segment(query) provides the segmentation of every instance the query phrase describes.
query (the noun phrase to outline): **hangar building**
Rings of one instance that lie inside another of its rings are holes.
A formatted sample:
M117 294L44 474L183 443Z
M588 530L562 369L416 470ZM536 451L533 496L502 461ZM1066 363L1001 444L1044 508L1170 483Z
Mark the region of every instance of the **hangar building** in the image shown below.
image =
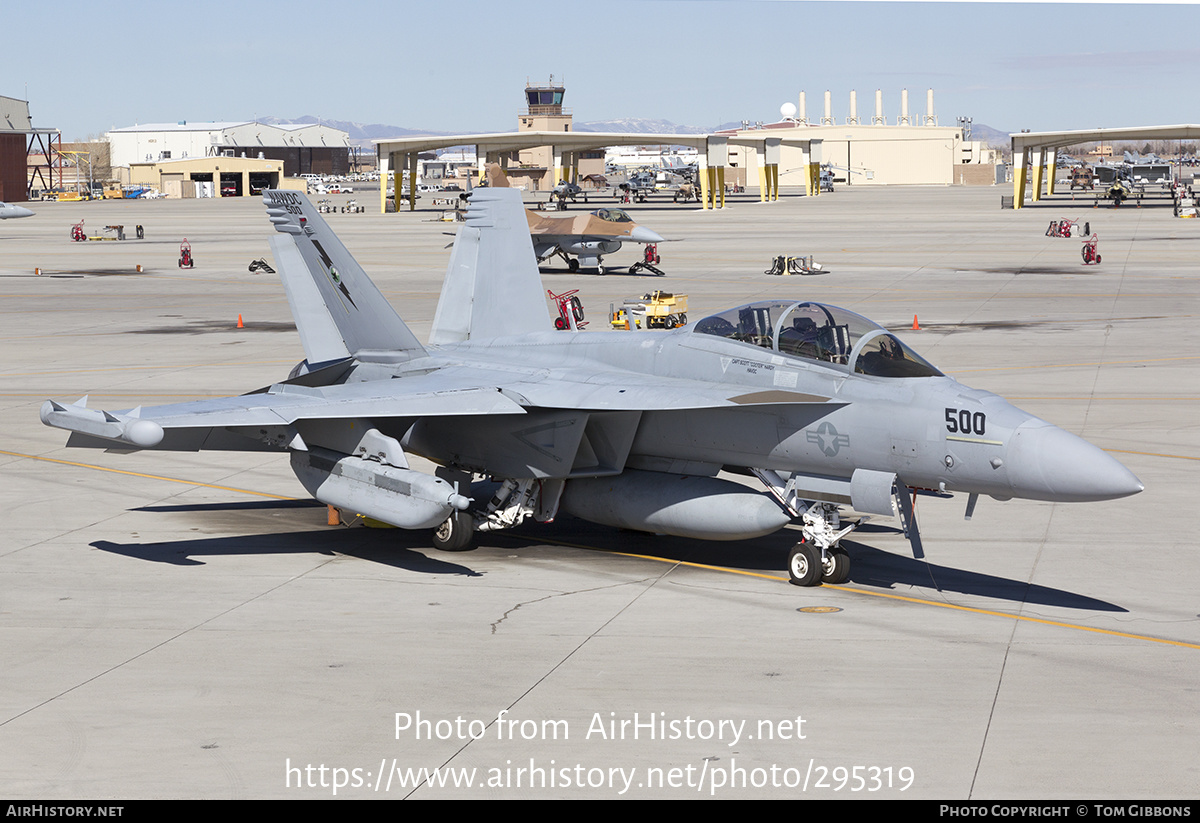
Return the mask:
M221 156L253 158L283 161L283 174L290 177L303 174L344 175L349 173L349 134L345 131L318 124L274 125L255 122L210 122L192 123L183 121L173 124L146 124L114 129L106 135L111 147L112 166L129 166L140 163Z

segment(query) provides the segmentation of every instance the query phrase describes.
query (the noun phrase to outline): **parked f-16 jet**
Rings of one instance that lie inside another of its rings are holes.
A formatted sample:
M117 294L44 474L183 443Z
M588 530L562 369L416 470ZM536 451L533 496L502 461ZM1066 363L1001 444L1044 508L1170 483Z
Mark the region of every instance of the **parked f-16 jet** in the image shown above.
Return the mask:
M663 242L663 238L654 231L636 224L623 209L607 208L569 217L547 217L530 210L525 211L534 250L539 263L556 256L561 257L572 272L578 271L581 266L595 268L599 274L604 274L603 257L619 250L623 242L652 243ZM489 164L486 170L489 188L508 188L510 182L498 164Z
M1127 469L1097 447L984 391L971 389L946 376L894 334L856 313L810 300L763 300L732 308L675 330L636 333L553 331L518 191L487 187L474 192L452 253L428 343L418 341L303 194L265 190L266 211L277 233L270 242L306 356L281 383L241 396L111 412L51 400L42 405L42 422L72 431L67 445L119 449L264 451L287 454L303 487L322 502L407 529L432 529L434 546L449 550L468 548L474 534L554 518L562 512L603 525L705 540L737 541L794 526L802 539L791 551L788 566L792 583L845 582L851 562L840 541L860 522L840 517L843 505L867 515L900 515L918 551L909 492L967 493L969 515L980 495L1055 501L1101 501L1136 494L1143 486ZM761 490L718 476L723 469L759 478ZM408 455L421 455L439 466L433 475L411 469Z
M12 219L33 216L35 213L29 209L11 204L0 202L0 219Z

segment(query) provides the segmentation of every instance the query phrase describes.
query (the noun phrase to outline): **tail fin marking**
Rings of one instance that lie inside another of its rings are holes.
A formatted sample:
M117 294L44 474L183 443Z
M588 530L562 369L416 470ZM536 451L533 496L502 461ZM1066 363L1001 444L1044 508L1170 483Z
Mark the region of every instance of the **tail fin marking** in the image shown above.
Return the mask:
M309 363L319 363L339 358L364 350L425 352L423 347L305 196L293 191L265 190L263 195L270 221L282 235L272 238L271 247Z

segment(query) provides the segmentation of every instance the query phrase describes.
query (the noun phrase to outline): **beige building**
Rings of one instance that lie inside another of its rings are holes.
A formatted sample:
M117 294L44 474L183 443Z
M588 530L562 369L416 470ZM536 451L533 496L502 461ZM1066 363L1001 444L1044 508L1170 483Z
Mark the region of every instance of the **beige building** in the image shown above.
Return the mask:
M760 161L753 147L739 146L739 140L767 135L782 138L779 163L779 184L785 186L805 185L805 165L815 162L830 167L836 183L843 185L912 185L991 184L995 182L995 162L977 141L963 141L962 128L928 125L807 125L784 122L729 133L730 163L747 169L747 181L756 181ZM790 144L797 140L819 141L820 148L808 156L802 147Z
M306 189L306 181L283 177L284 160L215 156L130 164L130 184L155 187L171 198L208 196L219 197L242 196L258 196L264 188Z

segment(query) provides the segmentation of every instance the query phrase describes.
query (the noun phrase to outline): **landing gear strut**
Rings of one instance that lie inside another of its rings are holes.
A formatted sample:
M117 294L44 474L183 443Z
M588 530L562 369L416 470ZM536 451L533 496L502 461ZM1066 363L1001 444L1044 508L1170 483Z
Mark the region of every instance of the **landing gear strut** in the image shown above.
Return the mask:
M802 586L815 586L823 583L834 585L843 583L849 579L850 561L848 553L840 545L840 541L860 525L864 520L842 524L838 504L804 499L797 490L795 477L786 481L776 472L752 468L753 473L760 479L784 509L793 516L801 527L802 539L790 552L788 563L789 579L792 584Z

